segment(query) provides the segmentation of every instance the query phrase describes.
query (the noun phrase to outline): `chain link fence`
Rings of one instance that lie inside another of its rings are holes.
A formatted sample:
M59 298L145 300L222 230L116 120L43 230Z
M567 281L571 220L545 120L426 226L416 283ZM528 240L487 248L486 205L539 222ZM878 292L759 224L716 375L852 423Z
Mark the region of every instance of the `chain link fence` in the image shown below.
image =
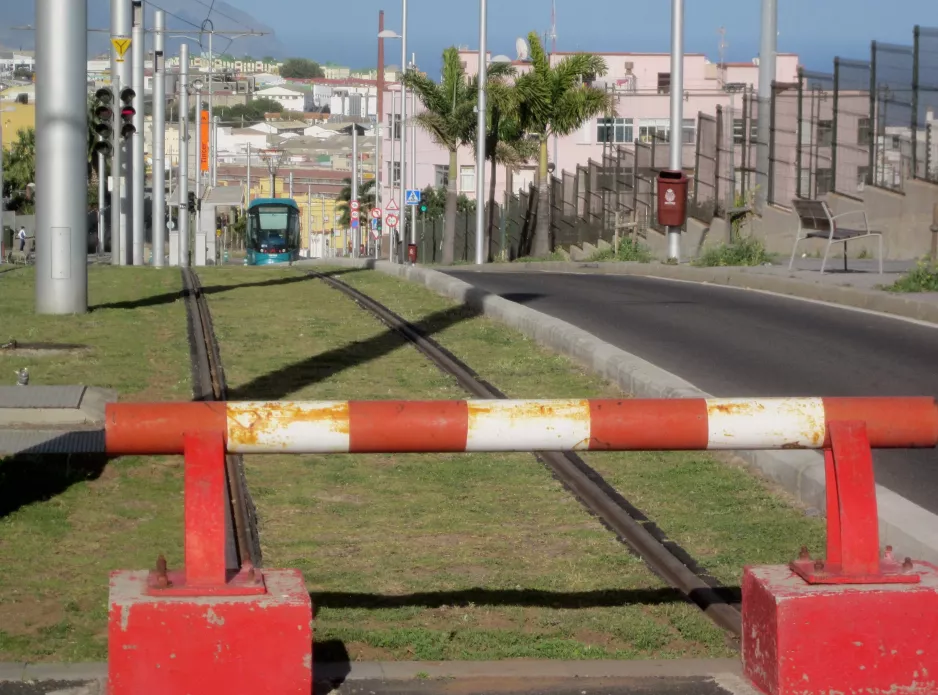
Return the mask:
M798 193L796 172L799 167L797 162L798 132L801 109L801 83L781 83L775 82L772 89L770 121L769 166L767 200L772 204L789 207Z
M832 74L819 73L801 70L799 76L801 100L799 110L798 138L796 148L796 197L816 199L833 191L834 98L834 78Z
M913 117L913 76L915 60L914 47L873 42L871 60L873 73L871 101L873 108L872 122L876 125L871 166L873 171L872 182L876 187L902 191L905 179L911 175L912 153L912 138L909 125L917 121Z

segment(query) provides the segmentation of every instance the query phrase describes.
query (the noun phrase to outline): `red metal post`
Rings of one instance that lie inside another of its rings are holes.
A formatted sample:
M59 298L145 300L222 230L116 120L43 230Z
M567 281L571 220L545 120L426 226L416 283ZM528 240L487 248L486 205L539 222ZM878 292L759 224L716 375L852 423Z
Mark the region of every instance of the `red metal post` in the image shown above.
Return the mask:
M791 564L792 569L810 584L856 584L919 583L919 575L895 561L889 553L880 559L877 500L871 448L866 423L859 421L835 421L828 423L830 447L825 450L825 463L827 515L827 557L822 561L802 557Z
M225 459L225 443L220 433L206 433L188 434L184 435L185 459L185 581L188 586L217 586L225 584L227 577L225 550L225 506L226 502Z

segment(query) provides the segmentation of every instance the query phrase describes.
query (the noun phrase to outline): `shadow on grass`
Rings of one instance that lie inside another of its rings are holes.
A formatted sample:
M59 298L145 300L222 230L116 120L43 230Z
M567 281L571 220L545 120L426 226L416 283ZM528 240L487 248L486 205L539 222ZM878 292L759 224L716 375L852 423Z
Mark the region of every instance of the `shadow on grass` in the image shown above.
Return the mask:
M76 483L99 479L109 459L102 453L97 454L20 454L0 459L0 519L34 503L47 501L63 493Z
M100 304L89 307L89 311L94 311L108 309L129 310L133 309L171 304L181 299L185 296L184 290L181 286L179 290L134 300ZM304 275L291 277L270 279L262 281L239 284L203 286L201 290L203 295L209 296L235 290L241 289L279 286L310 281L311 277ZM330 276L336 276L359 271L361 269L342 269L322 274ZM249 269L244 272L253 272Z
M396 330L389 329L365 341L356 341L297 362L278 370L256 378L242 386L229 390L228 400L278 400L307 386L319 383L345 370L360 366L386 355L403 346L411 344L409 340ZM465 304L445 310L439 311L412 325L418 331L425 335L431 335L463 321L468 320L480 314Z
M309 592L316 616L321 609L367 609L372 610L406 608L428 608L481 606L496 607L532 607L574 610L579 609L619 607L629 605L658 605L687 602L688 598L676 589L666 588L616 589L573 592L560 592L519 589L494 589L474 588L452 591L422 592L398 595L342 592ZM691 592L690 601L699 606L737 603L740 595L740 587L722 587Z

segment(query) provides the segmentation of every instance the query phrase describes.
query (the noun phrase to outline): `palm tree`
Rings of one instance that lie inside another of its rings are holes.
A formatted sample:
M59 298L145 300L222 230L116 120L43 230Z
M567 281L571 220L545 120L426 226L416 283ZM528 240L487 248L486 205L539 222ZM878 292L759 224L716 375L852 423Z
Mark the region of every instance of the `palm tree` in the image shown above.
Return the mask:
M30 194L28 185L35 182L36 145L35 128L25 128L18 131L17 138L3 154L4 159L3 174L6 186L10 190L11 198L11 209L19 209L27 213L32 211L32 202L29 198Z
M472 143L475 128L477 95L476 80L468 80L457 48L451 47L444 50L442 79L439 84L411 69L403 77L404 84L415 92L425 110L414 117L415 122L430 135L435 142L449 152L449 174L445 215L442 260L443 264L452 264L454 259L458 191L457 187L458 165L457 155L459 147ZM494 80L513 74L514 69L508 64L495 63L489 67L488 76Z
M363 182L358 188L358 194L360 219L359 220L362 227L366 226L370 217L372 209L376 207L376 179L370 179ZM343 180L344 186L337 199L336 209L342 212L336 222L339 227L346 228L351 227L351 220L349 204L352 194L352 181L350 177Z
M552 67L537 32L531 32L528 36L532 69L517 79L516 86L520 99L519 110L521 121L527 131L538 138L540 148L538 174L538 210L534 241L533 256L545 256L550 253L549 226L548 139L551 135L566 136L578 130L587 121L600 114L616 115L613 97L603 90L586 83L596 76L604 75L608 69L603 58L583 53L569 55Z
M496 79L489 82L487 89L489 111L486 139L486 158L491 164L491 174L489 180L488 220L486 227L486 252L488 261L492 261L492 238L494 227L497 165L502 164L510 181L511 172L517 171L520 165L537 156L539 144L525 133L519 114L520 100L518 91L504 79Z

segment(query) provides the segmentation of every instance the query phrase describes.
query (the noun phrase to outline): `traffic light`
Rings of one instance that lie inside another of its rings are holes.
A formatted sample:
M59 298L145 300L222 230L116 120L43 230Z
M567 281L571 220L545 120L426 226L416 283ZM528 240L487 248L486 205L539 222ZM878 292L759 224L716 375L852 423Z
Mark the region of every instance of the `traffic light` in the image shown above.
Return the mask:
M420 211L421 213L425 213L427 210L427 205L425 202L421 202L420 207Z
M121 90L120 97L122 103L121 110L121 137L126 138L136 133L136 127L132 124L136 114L136 110L133 105L136 94L132 88L128 87Z
M114 101L113 93L110 88L106 87L97 90L94 95L93 120L93 130L101 139L93 145L94 154L102 154L107 158L113 153L113 112L112 105Z

